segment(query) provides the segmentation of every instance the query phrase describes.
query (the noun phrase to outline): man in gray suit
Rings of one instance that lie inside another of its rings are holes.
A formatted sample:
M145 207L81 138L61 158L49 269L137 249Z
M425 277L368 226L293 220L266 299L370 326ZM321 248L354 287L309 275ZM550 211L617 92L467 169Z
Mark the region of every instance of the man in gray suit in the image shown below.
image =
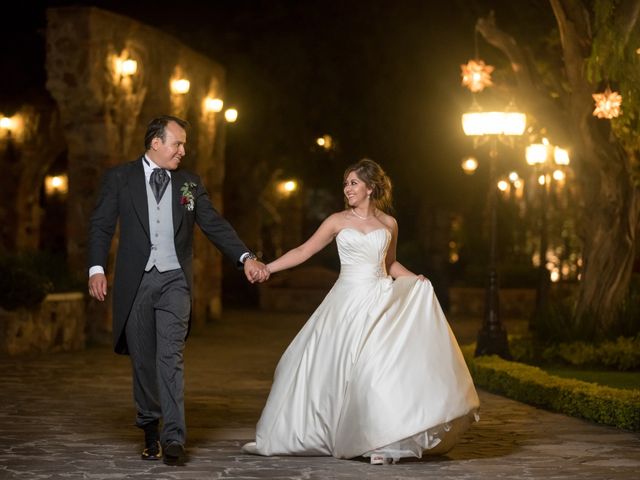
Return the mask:
M199 176L177 168L185 152L187 122L173 116L161 116L150 121L145 137L145 154L137 160L111 169L106 172L90 223L88 261L89 265L89 294L96 299L103 302L107 293L106 267L111 243L118 221L120 226L113 295L113 339L115 353L129 354L132 362L134 399L137 411L136 425L145 431L145 447L141 458L156 461L164 454L164 463L179 464L185 453L186 429L184 411L183 351L190 324L191 301L193 229L195 222L212 243L227 257L243 268L249 282L261 282L269 278L269 270L248 250L231 225L215 210ZM163 424L159 435L160 419Z

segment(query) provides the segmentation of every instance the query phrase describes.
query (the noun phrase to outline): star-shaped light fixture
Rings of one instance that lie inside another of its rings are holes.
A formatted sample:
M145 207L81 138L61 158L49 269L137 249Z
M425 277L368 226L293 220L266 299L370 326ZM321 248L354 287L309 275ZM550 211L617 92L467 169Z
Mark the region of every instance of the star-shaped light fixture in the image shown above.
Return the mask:
M483 60L471 60L466 64L461 65L462 75L462 85L470 89L474 93L481 92L484 88L492 86L491 75L494 69L494 67L490 65L486 65Z
M608 86L603 93L592 94L595 104L595 108L592 114L598 118L604 118L609 119L617 117L622 113L621 109L622 97L618 92L612 92Z

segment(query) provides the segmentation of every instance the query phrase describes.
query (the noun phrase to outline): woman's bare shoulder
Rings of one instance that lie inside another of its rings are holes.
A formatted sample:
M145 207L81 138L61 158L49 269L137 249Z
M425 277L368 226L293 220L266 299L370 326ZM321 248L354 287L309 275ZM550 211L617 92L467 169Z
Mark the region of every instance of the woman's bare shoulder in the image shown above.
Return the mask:
M339 231L347 220L347 211L338 211L326 217L322 223L332 228L335 232Z
M396 219L392 216L386 213L382 212L380 212L379 220L390 230L393 232L397 230L397 223Z

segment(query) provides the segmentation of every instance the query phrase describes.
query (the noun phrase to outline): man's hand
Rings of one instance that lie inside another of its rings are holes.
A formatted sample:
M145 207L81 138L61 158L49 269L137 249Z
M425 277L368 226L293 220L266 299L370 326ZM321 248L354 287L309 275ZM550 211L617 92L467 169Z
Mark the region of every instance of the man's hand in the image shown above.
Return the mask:
M88 284L89 292L90 296L100 301L104 301L105 297L107 293L107 281L106 276L102 273L96 273L89 278Z
M266 265L259 261L251 259L247 259L244 264L244 271L247 279L251 284L256 282L261 283L269 279L270 273Z

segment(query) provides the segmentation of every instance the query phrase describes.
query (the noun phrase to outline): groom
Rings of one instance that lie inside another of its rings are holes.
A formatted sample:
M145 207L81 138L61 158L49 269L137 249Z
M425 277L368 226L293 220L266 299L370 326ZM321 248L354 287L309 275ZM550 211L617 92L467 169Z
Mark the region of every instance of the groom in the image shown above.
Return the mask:
M215 209L199 177L178 167L185 153L187 121L171 116L161 116L150 121L145 136L145 154L137 160L111 169L106 172L96 206L90 220L88 256L89 270L89 294L96 299L103 302L108 291L105 271L112 238L119 219L120 231L114 283L113 306L113 336L115 353L130 355L133 373L133 391L137 414L136 424L145 432L145 448L141 457L146 460L158 460L164 452L164 463L177 464L184 458L186 433L184 409L183 351L190 324L191 301L193 228L195 222L208 238L224 255L243 268L249 282L262 282L268 278L269 272L246 247L232 227ZM160 420L163 420L161 436L159 432Z

